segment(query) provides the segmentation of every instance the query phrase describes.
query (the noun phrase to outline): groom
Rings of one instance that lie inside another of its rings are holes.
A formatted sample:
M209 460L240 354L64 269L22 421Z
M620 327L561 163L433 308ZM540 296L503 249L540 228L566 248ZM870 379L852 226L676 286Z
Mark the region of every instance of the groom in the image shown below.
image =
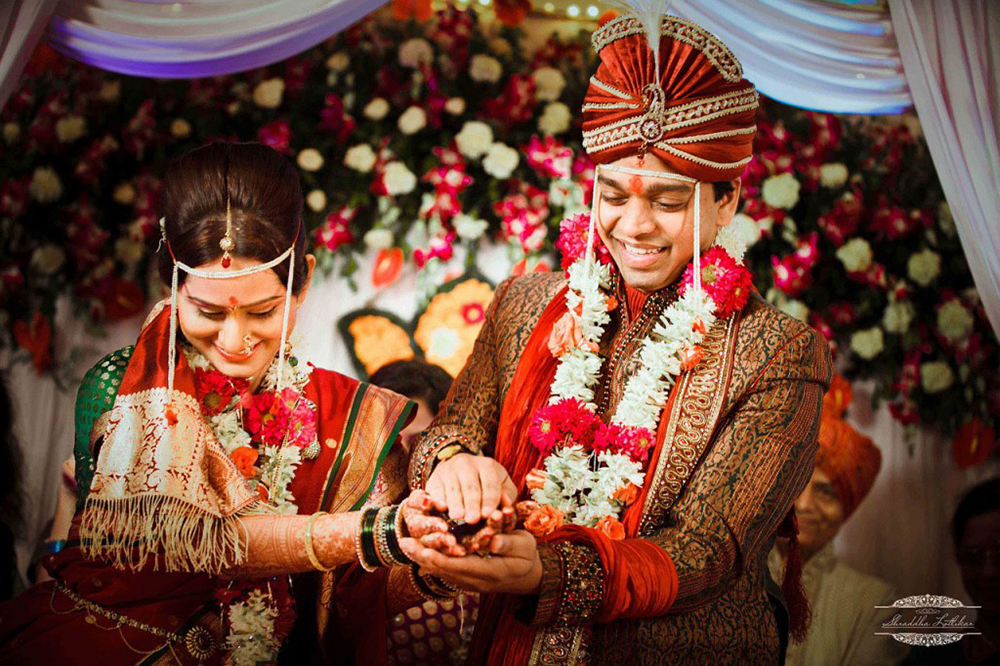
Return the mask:
M529 529L495 537L491 557L448 557L426 547L410 553L427 571L460 588L484 592L469 663L611 664L733 662L778 662L789 628L802 632L807 612L794 565L789 565L782 594L769 575L765 560L780 527L793 536L792 502L808 481L815 452L821 400L832 371L825 341L812 329L772 308L750 289L737 245L709 249L736 213L742 171L751 158L757 96L735 57L716 37L689 21L664 16L651 40L636 18L621 17L600 28L592 38L601 60L583 105L583 143L598 168L591 222L600 241L589 254L587 219L564 223L564 256L571 261L568 284L561 273L524 275L499 285L469 363L456 381L443 410L414 451L409 472L412 487L424 487L450 516L473 524L513 499L550 498L528 518ZM579 471L566 452L572 443L620 454L618 465L632 475L613 493L596 485L585 492L587 507L558 495Z

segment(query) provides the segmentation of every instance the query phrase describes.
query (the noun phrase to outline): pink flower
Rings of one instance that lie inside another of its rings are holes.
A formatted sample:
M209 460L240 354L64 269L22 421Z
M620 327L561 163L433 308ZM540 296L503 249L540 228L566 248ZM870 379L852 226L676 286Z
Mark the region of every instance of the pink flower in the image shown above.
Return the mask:
M586 247L586 243L590 222L590 213L581 213L565 219L560 223L560 235L555 247L562 253L561 266L565 272L575 260L584 256ZM595 228L593 240L595 255L598 261L603 264L609 264L611 260L610 253L604 245Z
M832 320L835 325L843 327L852 325L857 320L857 314L852 303L846 302L833 303L828 307L828 311Z
M771 257L774 281L775 287L790 296L798 296L812 284L812 277L808 270L800 265L794 256L781 259L775 256Z
M745 306L753 287L750 273L743 265L738 263L721 247L713 246L702 256L701 267L702 288L715 304L715 313L717 317L724 318L741 310ZM681 294L685 292L694 281L694 269L692 263L684 273L681 283Z
M528 146L523 147L527 157L527 162L541 177L560 179L568 178L572 172L573 151L551 136L547 136L542 141L537 135L533 135Z
M299 399L299 395L292 389L286 388L283 392L293 391L297 404L291 414L287 437L288 444L300 447L306 447L316 439L317 435L316 413L312 405L304 398Z
M507 83L501 95L493 99L487 99L483 104L483 117L496 122L502 122L512 125L524 122L531 118L535 102L535 84L530 75L522 74L514 74L508 78Z
M463 306L462 307L461 311L463 319L468 325L475 325L485 320L485 309L481 303L470 303Z
M413 257L415 263L420 269L433 259L438 259L443 262L451 259L454 254L454 243L456 236L454 231L449 231L443 235L438 235L431 239L429 248L426 251L420 248L413 250Z
M287 120L279 119L271 122L259 128L258 135L260 142L281 152L287 154L293 153L290 148L291 130Z
M644 463L656 441L655 434L649 429L632 427L615 424L602 425L597 430L594 440L593 447L595 451L601 452L606 450L615 453L625 454L637 462Z
M246 429L253 441L271 446L277 446L281 444L288 426L291 408L273 392L265 392L256 395L244 394L243 399Z

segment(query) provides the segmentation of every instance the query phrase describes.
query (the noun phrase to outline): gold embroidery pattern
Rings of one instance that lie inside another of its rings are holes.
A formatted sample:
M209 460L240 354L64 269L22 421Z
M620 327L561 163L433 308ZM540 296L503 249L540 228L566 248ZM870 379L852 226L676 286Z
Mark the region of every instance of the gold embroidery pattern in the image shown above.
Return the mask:
M650 490L638 534L651 534L676 499L708 444L720 413L732 364L732 351L735 340L739 317L732 317L714 325L706 337L704 359L695 370L682 378L670 419L666 442L651 480Z
M576 665L579 661L578 657L583 637L583 628L559 625L536 633L529 662L530 666L543 665L556 665L561 664Z
M665 35L694 47L704 54L726 81L732 82L739 81L743 74L741 64L731 51L715 36L700 26L688 20L670 16L664 16L661 28L661 35ZM635 18L623 16L608 23L593 33L592 42L595 52L599 53L602 49L617 40L630 35L645 34L642 24Z

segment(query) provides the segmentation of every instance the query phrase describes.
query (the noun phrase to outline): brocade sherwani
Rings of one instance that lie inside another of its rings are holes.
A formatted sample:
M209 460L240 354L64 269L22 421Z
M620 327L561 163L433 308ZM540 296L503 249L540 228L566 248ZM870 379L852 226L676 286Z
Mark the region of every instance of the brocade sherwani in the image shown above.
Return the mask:
M833 372L826 342L816 331L770 306L755 294L738 315L715 323L703 343L706 353L699 365L679 377L662 419L668 419L660 455L649 462L645 479L647 493L637 536L665 550L677 571L676 597L666 613L648 617L627 606L615 609L586 592L604 584L601 561L591 548L568 544L539 544L544 574L539 599L527 598L528 620L536 628L531 663L646 664L679 663L776 663L780 660L782 601L766 565L777 529L810 476L815 455L821 400ZM561 273L526 275L499 285L470 360L456 381L441 413L413 452L410 470L411 486L422 486L430 475L439 450L456 441L475 452L492 455L504 402L521 355L542 313L565 284ZM658 316L677 298L674 285L650 295L633 318L624 306L615 309L600 345L605 362L596 400L599 414L606 422L621 398L626 380L637 370L639 348ZM489 644L497 623L484 622L481 613L473 648ZM625 303L624 287L618 283L619 303Z

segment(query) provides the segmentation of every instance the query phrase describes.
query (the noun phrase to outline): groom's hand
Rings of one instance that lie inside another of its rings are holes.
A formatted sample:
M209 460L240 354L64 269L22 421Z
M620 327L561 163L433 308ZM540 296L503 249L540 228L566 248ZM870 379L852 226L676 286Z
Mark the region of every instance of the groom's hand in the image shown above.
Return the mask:
M437 510L447 513L452 520L463 520L468 524L475 524L499 508L513 506L517 491L505 468L492 458L464 453L460 453L441 463L433 470L425 489L432 499Z
M541 585L542 568L535 537L521 529L509 534L497 535L492 539L489 558L472 555L461 557L450 557L430 548L421 547L417 541L411 539L402 545L405 553L424 570L439 577L463 590L488 593L537 594Z

